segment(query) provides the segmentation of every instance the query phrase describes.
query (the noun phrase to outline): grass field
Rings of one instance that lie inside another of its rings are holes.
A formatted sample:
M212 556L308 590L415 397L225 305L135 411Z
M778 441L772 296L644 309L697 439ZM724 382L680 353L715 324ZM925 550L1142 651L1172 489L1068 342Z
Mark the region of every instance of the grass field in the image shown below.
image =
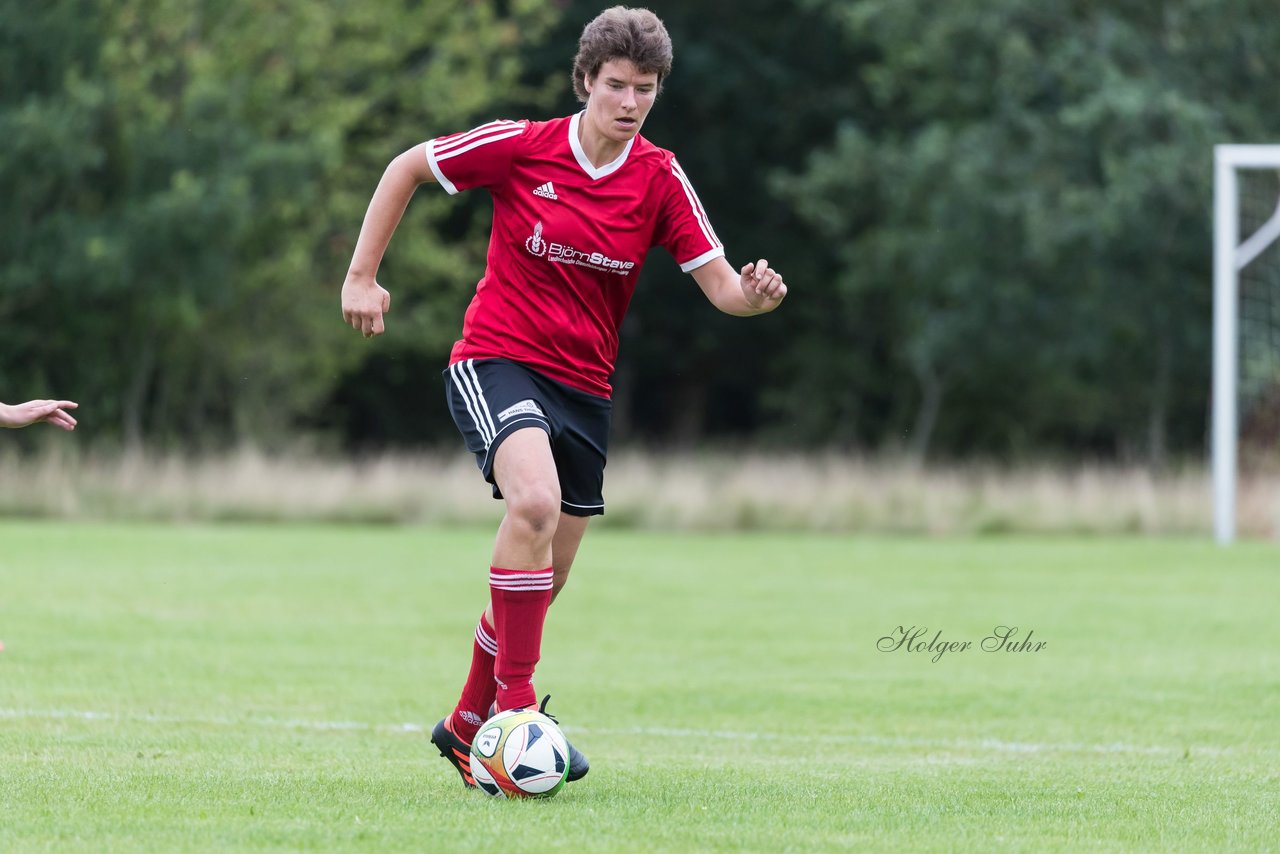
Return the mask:
M668 535L600 530L588 535L570 586L551 611L538 680L573 741L592 759L592 773L550 802L497 802L463 789L424 733L455 701L484 595L490 531L400 527L172 526L3 522L0 530L0 850L729 851L1260 851L1280 848L1280 549L1260 542L1223 550L1199 541L1123 539L881 539L768 534ZM973 647L943 653L890 648L899 626ZM1040 650L983 652L979 646L999 626L1014 626Z

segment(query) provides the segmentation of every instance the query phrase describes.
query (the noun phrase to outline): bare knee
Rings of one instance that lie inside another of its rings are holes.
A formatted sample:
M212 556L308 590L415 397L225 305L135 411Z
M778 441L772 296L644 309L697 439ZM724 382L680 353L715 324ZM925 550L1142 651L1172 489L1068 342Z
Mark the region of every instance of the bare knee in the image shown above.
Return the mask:
M507 515L510 522L526 535L535 539L549 539L554 535L560 515L560 495L558 489L535 486L520 491L517 495L507 496Z

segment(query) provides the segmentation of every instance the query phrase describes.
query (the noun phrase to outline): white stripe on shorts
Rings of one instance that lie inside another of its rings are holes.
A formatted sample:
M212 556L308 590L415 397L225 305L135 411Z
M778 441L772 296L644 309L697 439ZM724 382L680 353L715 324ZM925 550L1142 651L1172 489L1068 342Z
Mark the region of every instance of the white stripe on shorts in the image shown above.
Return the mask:
M463 398L467 409L480 435L486 451L495 437L495 433L486 402L473 366L473 360L466 360L449 366L450 375Z
M491 442L497 433L490 410L484 395L483 390L474 366L475 360L469 359L464 361L464 373L469 374L474 388L481 413L487 424Z

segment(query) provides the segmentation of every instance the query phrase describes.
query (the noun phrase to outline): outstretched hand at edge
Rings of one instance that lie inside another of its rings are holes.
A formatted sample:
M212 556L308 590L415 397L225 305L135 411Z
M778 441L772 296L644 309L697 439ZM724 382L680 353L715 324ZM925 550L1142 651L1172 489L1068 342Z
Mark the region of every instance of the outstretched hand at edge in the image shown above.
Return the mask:
M73 431L78 421L67 411L78 407L78 403L65 400L32 400L21 404L9 405L0 403L0 427L11 428L22 428L41 421L46 422L67 431Z

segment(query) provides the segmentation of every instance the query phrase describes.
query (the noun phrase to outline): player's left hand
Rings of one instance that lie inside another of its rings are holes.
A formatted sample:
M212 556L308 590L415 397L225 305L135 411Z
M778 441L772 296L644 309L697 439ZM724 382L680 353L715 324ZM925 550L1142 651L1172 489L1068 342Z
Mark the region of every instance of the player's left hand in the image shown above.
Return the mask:
M754 263L750 263L742 268L740 283L745 300L754 310L769 311L777 307L787 294L787 287L779 273L770 267L764 258Z

